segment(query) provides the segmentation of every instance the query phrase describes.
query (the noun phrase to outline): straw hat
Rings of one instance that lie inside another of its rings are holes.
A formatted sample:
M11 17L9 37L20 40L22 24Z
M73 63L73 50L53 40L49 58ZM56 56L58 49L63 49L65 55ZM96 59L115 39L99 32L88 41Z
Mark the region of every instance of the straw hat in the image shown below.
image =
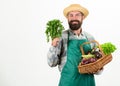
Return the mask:
M79 11L83 13L85 17L86 18L89 13L87 9L78 4L72 4L70 5L63 10L64 16L67 18L68 13L72 11Z

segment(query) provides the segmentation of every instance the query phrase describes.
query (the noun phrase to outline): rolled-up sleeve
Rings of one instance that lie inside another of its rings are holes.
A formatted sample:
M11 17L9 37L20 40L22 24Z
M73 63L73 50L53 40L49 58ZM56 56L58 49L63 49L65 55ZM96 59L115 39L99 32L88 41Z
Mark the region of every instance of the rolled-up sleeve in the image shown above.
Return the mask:
M58 62L59 58L58 60L58 55L60 54L61 50L61 43L60 41L57 47L51 46L48 51L47 56L47 60L48 64L50 67L54 67L57 66Z

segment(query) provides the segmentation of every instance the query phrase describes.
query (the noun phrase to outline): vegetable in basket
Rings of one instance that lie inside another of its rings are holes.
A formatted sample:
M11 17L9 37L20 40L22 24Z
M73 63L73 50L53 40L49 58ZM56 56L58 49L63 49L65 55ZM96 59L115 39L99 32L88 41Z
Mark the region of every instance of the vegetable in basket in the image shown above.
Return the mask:
M100 45L104 54L107 55L112 53L117 49L115 45L110 42L108 42Z
M81 65L82 65L94 62L98 60L98 59L102 57L102 52L98 49L100 48L96 47L92 49L91 52L90 52L86 55L82 55L83 59L82 58ZM115 45L110 42L106 42L108 43L101 44L100 47L101 47L104 54L107 55L108 55L112 53L117 49Z
M54 19L49 21L48 21L46 25L46 27L47 25L46 30L45 32L47 37L47 41L48 43L51 37L52 40L57 37L61 37L62 31L64 30L64 26L63 26L61 21L58 19Z

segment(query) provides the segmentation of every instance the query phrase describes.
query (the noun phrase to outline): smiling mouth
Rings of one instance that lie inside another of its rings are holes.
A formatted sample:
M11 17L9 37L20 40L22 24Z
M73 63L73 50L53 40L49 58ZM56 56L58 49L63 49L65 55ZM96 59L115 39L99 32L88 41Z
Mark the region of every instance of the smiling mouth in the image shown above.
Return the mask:
M77 24L79 23L75 21L73 22L71 23L73 24Z

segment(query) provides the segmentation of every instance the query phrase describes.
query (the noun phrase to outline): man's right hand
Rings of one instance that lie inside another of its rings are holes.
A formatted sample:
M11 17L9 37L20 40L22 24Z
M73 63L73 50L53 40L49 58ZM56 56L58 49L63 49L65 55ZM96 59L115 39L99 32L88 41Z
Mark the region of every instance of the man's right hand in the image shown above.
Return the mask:
M54 38L52 41L52 46L54 46L54 47L58 46L60 39L61 38Z

